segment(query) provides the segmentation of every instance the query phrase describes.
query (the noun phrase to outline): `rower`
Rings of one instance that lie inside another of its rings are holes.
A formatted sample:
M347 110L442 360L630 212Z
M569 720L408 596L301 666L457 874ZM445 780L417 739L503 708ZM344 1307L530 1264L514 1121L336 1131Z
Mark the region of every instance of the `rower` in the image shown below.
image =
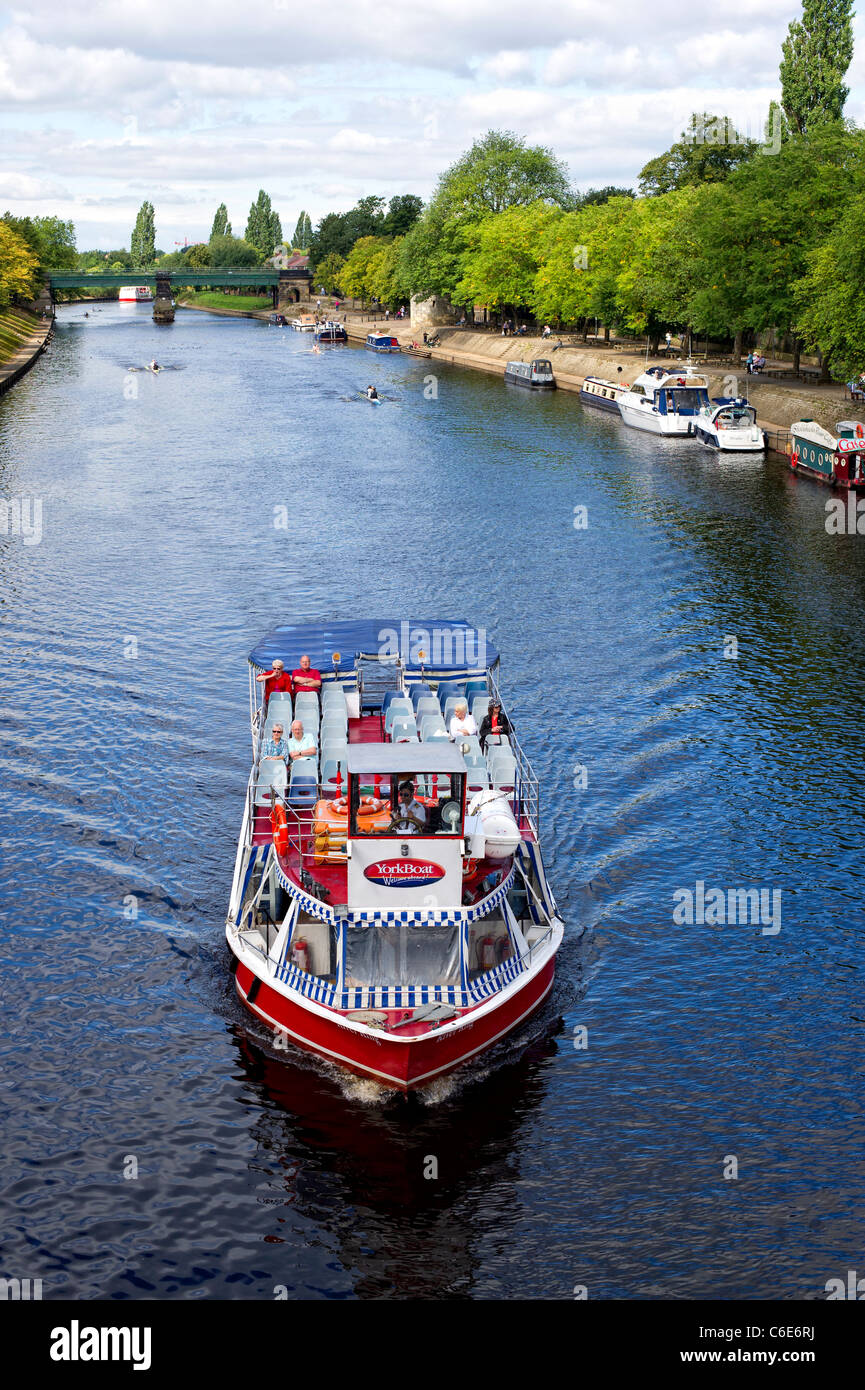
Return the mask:
M159 365L154 358L149 365L149 369L154 372L160 371Z
M375 385L370 385L367 389L367 397L371 400L378 399L378 394Z

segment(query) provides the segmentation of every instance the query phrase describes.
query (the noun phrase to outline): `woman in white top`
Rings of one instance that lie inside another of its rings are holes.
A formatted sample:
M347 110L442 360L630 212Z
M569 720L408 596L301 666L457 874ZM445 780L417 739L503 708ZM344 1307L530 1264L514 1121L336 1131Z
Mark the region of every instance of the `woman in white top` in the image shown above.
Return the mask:
M459 738L477 735L478 731L476 722L473 716L469 714L467 701L462 700L454 706L454 713L450 722L449 735L452 742Z

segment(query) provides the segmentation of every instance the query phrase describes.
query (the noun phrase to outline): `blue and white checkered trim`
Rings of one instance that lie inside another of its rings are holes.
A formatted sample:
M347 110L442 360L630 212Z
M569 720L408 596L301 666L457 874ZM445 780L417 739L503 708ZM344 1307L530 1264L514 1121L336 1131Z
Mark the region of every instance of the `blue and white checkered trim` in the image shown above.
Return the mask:
M486 916L503 901L513 884L514 866L494 891L479 903L466 908L437 911L433 909L401 909L390 912L373 910L355 910L337 915L332 907L311 896L289 879L275 859L276 872L279 882L304 911L315 918L334 925L344 920L348 926L363 927L383 925L405 925L420 926L432 924L462 926Z
M520 974L524 973L525 966L516 956L504 961L483 975L476 978L469 985L469 993L472 1003L476 1003L499 993L516 979Z
M336 1002L336 993L335 986L320 978L303 971L289 961L285 960L278 972L278 978L293 990L314 1001L325 1005L334 1006Z
M377 1008L381 1009L412 1008L435 1002L447 1003L457 1007L466 1007L469 1001L463 989L458 986L420 986L395 985L372 987L349 987L343 991L339 1006L346 1010Z

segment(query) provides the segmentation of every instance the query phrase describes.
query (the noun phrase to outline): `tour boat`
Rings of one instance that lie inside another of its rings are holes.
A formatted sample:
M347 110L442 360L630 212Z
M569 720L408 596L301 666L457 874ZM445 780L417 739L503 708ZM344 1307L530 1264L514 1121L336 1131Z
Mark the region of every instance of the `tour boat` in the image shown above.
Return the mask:
M767 446L765 432L757 424L756 409L743 398L718 397L712 399L708 406L703 406L693 421L693 433L705 443L722 451L743 452L763 452Z
M537 390L547 390L556 389L556 383L551 363L548 359L536 359L529 363L521 361L509 361L506 366L504 374L504 381Z
M367 349L377 352L400 352L400 347L399 341L396 337L376 332L370 332L367 337L365 345Z
M620 414L618 403L620 396L631 388L623 381L616 382L588 375L584 380L580 392L580 398L583 403Z
M618 399L620 413L626 425L666 436L686 436L692 432L693 421L703 407L709 405L708 381L705 375L693 371L689 363L672 369L668 366L652 367L637 377L630 389L622 392Z
M148 286L126 286L119 289L118 302L152 302L153 298L153 294L151 290Z
M315 340L319 342L328 342L332 343L348 341L347 331L343 324L333 321L327 321L318 325L315 331Z
M465 698L478 725L498 691L499 660L482 631L457 620L417 622L398 619L276 627L249 654L253 764L248 782L226 928L238 996L276 1035L277 1048L303 1048L341 1067L404 1093L424 1086L485 1053L537 1010L551 990L563 927L540 857L540 787L513 729L492 735L482 753L477 736L447 733L457 698ZM321 676L323 690L291 693L272 693L264 704L260 680L278 657L291 672L306 653ZM264 753L275 722L288 733L293 712L315 744L316 755L287 764Z
M793 471L803 473L822 482L848 489L865 490L865 427L860 421L844 420L837 422L835 436L814 421L806 419L793 423L790 428L792 443L790 466Z

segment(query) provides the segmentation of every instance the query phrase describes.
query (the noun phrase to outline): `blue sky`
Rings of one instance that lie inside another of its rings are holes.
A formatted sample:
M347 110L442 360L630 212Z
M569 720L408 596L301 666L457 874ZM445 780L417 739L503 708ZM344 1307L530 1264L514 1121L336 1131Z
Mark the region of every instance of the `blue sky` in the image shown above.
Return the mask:
M777 97L780 44L800 6L787 0L742 0L733 7L685 6L666 0L602 7L597 0L552 0L541 8L509 0L433 0L416 7L390 0L330 0L303 8L284 0L250 0L246 6L215 0L200 8L153 0L97 0L85 10L53 0L35 0L28 10L0 9L0 209L74 219L80 248L125 246L141 200L155 203L159 245L206 238L216 206L225 200L235 232L243 233L250 203L261 186L268 191L289 235L302 208L316 221L327 211L346 209L365 194L431 193L438 174L488 128L511 129L531 142L549 145L566 163L578 188L613 183L633 185L644 162L673 143L693 109L725 113L757 137L771 97ZM849 73L848 116L865 123L865 24L856 18L857 50Z

